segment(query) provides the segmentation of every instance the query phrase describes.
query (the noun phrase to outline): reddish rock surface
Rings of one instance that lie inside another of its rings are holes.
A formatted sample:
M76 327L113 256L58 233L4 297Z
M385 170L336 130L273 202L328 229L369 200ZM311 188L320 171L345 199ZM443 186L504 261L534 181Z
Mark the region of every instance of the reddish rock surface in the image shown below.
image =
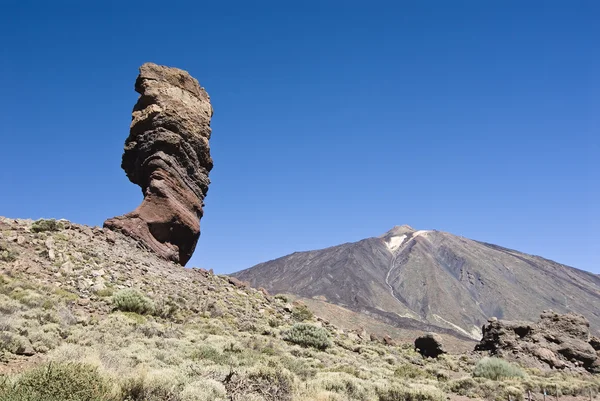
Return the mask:
M142 202L133 212L106 220L104 227L121 232L137 240L165 259L185 265L192 255L200 234L200 220L203 214L203 202L210 182L208 175L214 164L210 156L209 141L211 134L210 122L213 112L209 96L196 80L183 70L146 63L140 67L140 73L136 81L135 90L141 95L133 109L130 134L125 143L122 166L131 182L141 186L144 197Z

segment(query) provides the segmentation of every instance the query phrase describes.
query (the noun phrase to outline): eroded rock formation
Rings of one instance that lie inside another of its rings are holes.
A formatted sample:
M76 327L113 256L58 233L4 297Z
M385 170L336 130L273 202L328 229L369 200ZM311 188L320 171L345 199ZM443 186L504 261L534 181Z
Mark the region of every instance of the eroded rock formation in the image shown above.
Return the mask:
M185 265L192 255L200 234L200 220L203 214L203 203L210 181L208 176L213 166L209 146L211 132L210 123L213 112L209 96L196 80L183 70L147 63L140 67L140 73L135 84L135 90L141 95L133 109L130 134L126 141L121 165L130 180L141 187L144 197L142 202L133 212L106 220L104 226L110 229L119 231L141 242L164 258Z
M519 361L523 365L541 368L564 369L585 369L594 373L600 373L600 339L590 336L589 323L585 317L576 313L560 314L550 311L544 311L538 323L519 321L508 321L492 318L483 328L483 338L475 349L488 351L492 354Z

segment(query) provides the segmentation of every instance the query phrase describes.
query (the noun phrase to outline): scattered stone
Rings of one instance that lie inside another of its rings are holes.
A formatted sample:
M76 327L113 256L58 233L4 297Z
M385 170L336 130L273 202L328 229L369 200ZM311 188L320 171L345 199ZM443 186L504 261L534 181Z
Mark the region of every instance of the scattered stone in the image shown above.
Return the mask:
M16 241L18 245L22 245L26 243L26 240L24 236L17 236L17 237Z
M90 300L87 298L79 298L77 301L77 305L82 306L88 306L90 304Z
M213 166L209 145L211 133L210 122L213 112L209 96L196 80L183 70L147 63L140 67L140 73L136 81L135 89L141 95L133 110L130 134L126 141L121 165L131 182L141 185L144 199L137 209L125 215L109 219L103 224L107 228L119 231L143 244L165 259L185 265L193 253L200 234L200 220L203 214L204 201L210 181L208 176Z
M443 345L441 336L437 334L433 333L428 333L421 336L416 339L414 344L415 346L415 350L425 357L437 358L438 356L447 353Z
M63 263L60 268L63 273L70 274L73 272L74 268L74 266L72 262L68 261L64 263Z

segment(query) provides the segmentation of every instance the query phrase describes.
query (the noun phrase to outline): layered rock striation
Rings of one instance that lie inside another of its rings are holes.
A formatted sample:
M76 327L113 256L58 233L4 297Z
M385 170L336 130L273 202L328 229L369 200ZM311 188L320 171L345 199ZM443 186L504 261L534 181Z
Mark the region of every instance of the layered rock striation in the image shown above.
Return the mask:
M561 314L551 311L544 311L537 323L521 321L509 321L492 318L483 328L483 338L475 349L481 351L488 351L494 355L517 360L524 365L541 368L562 369L585 369L594 373L600 373L600 339L590 335L589 323L584 316L574 313Z
M130 181L140 186L144 196L142 203L132 212L106 220L104 226L112 230L119 231L139 241L165 259L185 265L192 255L200 235L200 220L203 215L204 200L210 183L209 174L213 166L209 145L211 133L210 123L213 112L209 96L196 80L183 70L147 63L140 67L140 72L135 84L135 90L141 95L133 109L129 136L126 140L121 165Z

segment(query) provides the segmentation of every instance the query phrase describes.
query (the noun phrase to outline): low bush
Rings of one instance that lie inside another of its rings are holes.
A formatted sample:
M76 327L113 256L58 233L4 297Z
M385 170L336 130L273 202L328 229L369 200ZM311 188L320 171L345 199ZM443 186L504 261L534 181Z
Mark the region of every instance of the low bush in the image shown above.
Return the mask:
M324 329L313 325L302 323L296 324L284 334L283 339L286 341L306 347L311 347L322 350L331 346L331 343L328 332Z
M58 231L62 229L62 225L54 219L39 219L32 223L31 230L34 233L50 231Z
M131 289L123 289L114 294L112 299L114 308L124 312L134 312L140 314L153 314L155 309L153 301L142 294L139 291Z
M176 375L173 371L168 370L166 371L157 371L135 375L125 380L121 386L121 399L125 401L180 401L180 394L183 384L179 382L181 378Z
M7 247L3 247L0 243L0 261L8 262L12 262L16 260L17 259L19 255L16 251L12 250Z
M285 369L277 369L262 366L243 373L237 373L232 370L223 382L230 400L247 400L284 401L291 401L293 388L293 375Z
M273 298L280 300L285 303L287 303L289 302L289 298L286 295L282 294L278 294Z
M293 307L292 312L292 316L296 321L301 322L312 319L313 317L313 313L309 310L307 306L303 304L298 304Z
M411 379L422 378L430 376L426 371L411 364L406 363L399 366L394 372L394 376L401 378L407 378Z
M377 388L378 401L444 401L446 398L445 394L440 390L434 387L425 385L416 384L412 386L395 385Z
M9 383L5 380L0 397L1 401L105 401L112 400L110 384L99 374L96 368L85 364L65 363L67 364L50 364L41 366L25 373L19 377L14 382Z
M478 362L475 367L472 375L476 377L481 377L493 380L501 380L507 378L520 378L525 377L524 372L519 367L499 358L489 357L485 357Z

